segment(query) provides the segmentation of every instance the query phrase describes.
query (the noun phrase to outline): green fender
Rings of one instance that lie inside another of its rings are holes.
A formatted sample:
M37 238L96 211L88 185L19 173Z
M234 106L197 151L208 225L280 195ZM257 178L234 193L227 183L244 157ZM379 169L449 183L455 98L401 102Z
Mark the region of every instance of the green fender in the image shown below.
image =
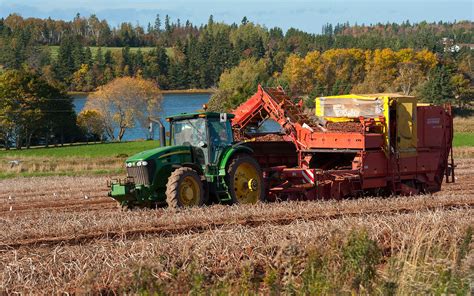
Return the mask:
M226 169L233 157L235 155L238 153L242 153L253 154L254 151L250 148L246 146L244 146L239 143L232 146L224 152L219 164L219 176L224 176L227 174Z

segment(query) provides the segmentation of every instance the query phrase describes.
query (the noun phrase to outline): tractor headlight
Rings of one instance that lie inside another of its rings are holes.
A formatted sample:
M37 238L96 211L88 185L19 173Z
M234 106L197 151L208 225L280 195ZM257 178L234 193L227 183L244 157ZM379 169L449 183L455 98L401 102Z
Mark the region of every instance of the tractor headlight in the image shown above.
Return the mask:
M135 164L138 166L142 166L142 162L140 161L139 161Z
M141 164L143 166L147 166L148 162L147 164L147 161L142 161Z
M126 166L128 167L132 167L133 164L131 163L127 163Z

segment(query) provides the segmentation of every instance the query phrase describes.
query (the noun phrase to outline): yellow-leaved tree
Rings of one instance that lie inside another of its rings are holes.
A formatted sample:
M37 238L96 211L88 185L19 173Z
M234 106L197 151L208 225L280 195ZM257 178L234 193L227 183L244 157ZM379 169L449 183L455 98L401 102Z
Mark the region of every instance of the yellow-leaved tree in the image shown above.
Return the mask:
M326 51L322 54L319 62L319 66L316 72L318 83L326 88L326 94L332 94L334 95L344 93L349 91L353 85L357 84L363 81L364 77L365 59L365 52L360 49L333 49Z
M321 92L329 95L336 84L343 88L349 88L353 85L362 82L364 77L365 59L365 52L359 49L332 49L322 53L315 51L309 52L304 58L293 54L288 57L283 70L283 77L288 81L292 94L301 95L308 94L314 91L316 87L321 88Z
M105 133L112 140L116 140L121 141L127 129L135 127L137 124L141 126L145 133L148 131L148 118L157 116L161 108L162 95L156 83L152 81L141 78L125 77L115 79L109 83L101 87L95 92L89 95L84 110L93 110L99 114L102 121Z
M416 87L426 80L429 71L435 67L437 63L437 59L435 54L426 50L416 52L412 49L402 49L396 53L398 60L398 75L394 82L394 86L399 88L396 90L401 92L406 95L410 95Z
M106 131L104 124L104 119L99 111L91 109L85 109L80 112L77 117L77 125L85 132L88 137L99 137L102 142L104 135ZM108 132L113 133L113 130Z
M435 54L427 50L415 51L412 49L402 49L398 51L394 51L390 49L386 48L366 52L366 72L364 81L354 87L352 91L358 93L400 92L406 95L410 95L416 87L425 81L429 71L435 67L437 63L437 59Z
M288 81L290 90L292 94L306 94L310 93L316 82L316 73L315 68L317 68L318 63L317 63L319 56L319 52L315 51L315 52L308 53L307 58L302 58L295 54L291 54L287 59L283 71L282 76ZM313 62L308 62L310 60Z
M393 83L397 76L397 72L398 58L396 52L388 48L383 49L377 49L373 51L366 51L366 72L364 81L353 88L352 91L358 93L378 93L386 91L395 91L395 87Z

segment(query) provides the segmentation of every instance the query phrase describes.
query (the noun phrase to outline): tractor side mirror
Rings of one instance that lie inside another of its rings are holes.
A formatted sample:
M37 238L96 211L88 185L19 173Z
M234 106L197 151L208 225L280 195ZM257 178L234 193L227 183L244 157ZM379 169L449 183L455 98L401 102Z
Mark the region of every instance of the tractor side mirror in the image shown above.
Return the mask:
M202 148L206 148L207 146L207 145L204 141L200 141L198 144L199 147Z

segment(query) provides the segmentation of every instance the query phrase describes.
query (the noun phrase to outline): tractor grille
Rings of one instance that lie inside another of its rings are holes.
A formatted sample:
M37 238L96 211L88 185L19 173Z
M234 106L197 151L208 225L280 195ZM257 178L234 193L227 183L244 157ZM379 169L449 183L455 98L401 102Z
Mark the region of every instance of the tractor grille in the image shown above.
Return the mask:
M153 177L154 169L154 163L153 161L149 161L147 166L139 166L127 167L127 176L129 177L133 177L135 184L140 185L150 185L152 177Z

